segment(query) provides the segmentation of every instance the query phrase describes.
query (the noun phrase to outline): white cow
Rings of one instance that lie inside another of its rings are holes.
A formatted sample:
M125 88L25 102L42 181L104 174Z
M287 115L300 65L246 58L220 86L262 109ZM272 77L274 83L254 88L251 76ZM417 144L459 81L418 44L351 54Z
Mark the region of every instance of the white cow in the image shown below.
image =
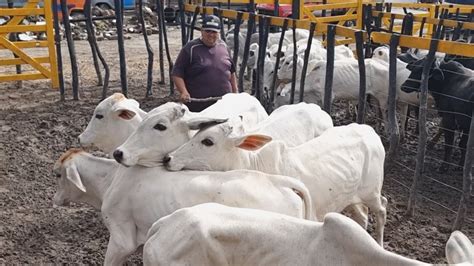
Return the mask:
M114 93L114 94L100 102L95 109L92 117L83 133L79 135L79 140L82 145L95 145L106 153L111 154L118 146L124 142L127 138L136 128L146 114L147 113L139 108L139 103L132 99L127 99L122 93Z
M235 116L242 115L245 128L251 128L268 117L268 115L258 100L254 97L246 93L234 94L236 93L227 94L219 101L199 113L193 113L188 110L186 106L175 103L167 103L154 109L140 125L136 130L114 153L116 160L126 166L130 166L138 164L149 167L160 165L156 163L157 159L160 161L167 154L189 140L194 133L192 130L202 127L206 120L199 121L196 117L203 117L220 118L225 119Z
M137 167L126 168L119 166L103 198L101 209L102 218L110 233L110 237L105 258L104 265L120 265L141 245L145 243L147 232L154 222L162 217L170 214L178 209L208 202L214 202L236 207L257 208L306 219L313 219L311 201L307 188L298 180L284 176L272 175L250 170L240 170L225 172L186 171L176 173L167 171L160 167L153 168ZM106 169L110 171L110 162L101 160L90 160L91 155L84 152L66 152L59 164L58 169L61 173L63 180L74 180L73 184L80 190L87 190L93 188L87 183Z
M366 266L395 265L428 265L423 262L407 258L383 249L373 240L371 236L350 219L337 213L330 213L325 216L323 223L307 221L265 211L241 208L233 208L213 203L207 203L188 208L181 209L157 221L149 230L147 241L144 246L143 255L144 265L288 265L362 265ZM474 249L469 239L459 231L454 231L446 244L447 261L452 264L474 265Z
M384 167L385 151L380 138L370 126L355 124L344 126L329 128L319 137L295 147L288 147L283 141L276 141L270 142L271 138L265 135L257 134L242 135L234 134L232 127L224 123L200 131L188 142L164 158L164 162L170 170L177 171L183 169L224 171L234 169L253 169L268 173L288 175L298 177L308 188L311 194L315 211L320 221L327 212L340 212L347 207L362 203L375 213L377 223L376 228L377 240L382 246L383 238L383 230L386 219L386 206L387 201L381 194ZM365 219L358 223L364 226Z
M316 104L302 102L297 104L281 106L273 111L268 118L252 128L245 128L240 118L235 118L231 119L225 123L232 127L233 132L239 134L263 134L269 136L274 140L279 140L283 141L289 146L296 146L304 143L320 135L326 130L333 127L333 122L330 116ZM203 123L205 128L207 124L218 124L222 120L210 118L207 123Z

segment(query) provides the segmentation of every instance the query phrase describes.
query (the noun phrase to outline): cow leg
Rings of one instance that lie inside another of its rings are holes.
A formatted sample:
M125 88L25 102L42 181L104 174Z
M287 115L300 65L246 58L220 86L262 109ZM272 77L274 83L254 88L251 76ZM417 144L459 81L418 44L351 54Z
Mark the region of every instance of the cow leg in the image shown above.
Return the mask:
M366 230L367 230L368 224L368 209L365 205L361 204L354 204L349 206L347 210L348 210L351 214L352 219L358 223L362 227Z
M442 123L445 139L445 148L444 161L441 167L440 171L444 173L448 170L452 155L452 151L454 140L455 121L453 116L443 116L442 119Z
M408 122L408 104L404 103L400 103L400 142L403 142L405 138L407 124Z
M109 228L110 236L104 261L104 265L123 265L129 255L133 254L137 248L136 235L136 228L134 224L130 223L123 223L125 224L115 225L109 224L107 227Z
M386 212L387 200L384 196L381 196L374 198L364 203L369 207L370 210L374 212L376 221L375 231L376 233L376 240L383 249L384 228L386 221Z

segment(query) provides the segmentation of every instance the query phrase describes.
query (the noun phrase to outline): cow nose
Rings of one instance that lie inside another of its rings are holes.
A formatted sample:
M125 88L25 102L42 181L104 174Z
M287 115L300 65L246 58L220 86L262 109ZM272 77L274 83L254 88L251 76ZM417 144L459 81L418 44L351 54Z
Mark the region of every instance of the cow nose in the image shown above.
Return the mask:
M171 157L168 155L167 155L163 158L163 162L165 165L169 165L167 164L171 161Z
M113 153L113 156L118 163L122 163L121 162L123 158L123 152L119 150L115 150Z

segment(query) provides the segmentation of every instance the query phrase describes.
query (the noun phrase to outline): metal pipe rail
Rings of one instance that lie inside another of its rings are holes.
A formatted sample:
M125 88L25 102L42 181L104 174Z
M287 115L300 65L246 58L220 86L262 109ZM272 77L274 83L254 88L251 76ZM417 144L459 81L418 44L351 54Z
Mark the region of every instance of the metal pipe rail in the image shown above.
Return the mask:
M474 46L473 44L457 42L450 41L440 40L437 48L437 52L447 53L449 54L461 56L474 57ZM399 45L405 47L415 48L429 50L431 39L423 37L418 37L402 35L400 37L400 41ZM392 34L388 33L378 32L372 32L371 36L373 42L384 44L389 44L390 40Z
M270 25L282 27L285 19L288 19L288 27L291 28L295 23L296 28L305 29L309 30L311 25L312 21L308 20L298 20L286 18L276 17L270 17ZM359 30L345 27L337 26L336 29L336 35L341 36L348 38L352 40L355 38L355 33ZM316 35L327 34L327 23L317 23L314 33ZM238 12L233 10L227 10L223 9L222 16L230 19L236 19ZM213 7L202 7L199 13L206 14L213 14ZM185 11L191 13L195 11L196 7L195 5L187 4L185 6ZM249 13L243 13L242 20L249 20ZM257 23L264 15L255 14L255 19ZM346 44L343 42L348 40L336 40L336 45ZM367 34L364 32L363 39L365 42L368 38Z

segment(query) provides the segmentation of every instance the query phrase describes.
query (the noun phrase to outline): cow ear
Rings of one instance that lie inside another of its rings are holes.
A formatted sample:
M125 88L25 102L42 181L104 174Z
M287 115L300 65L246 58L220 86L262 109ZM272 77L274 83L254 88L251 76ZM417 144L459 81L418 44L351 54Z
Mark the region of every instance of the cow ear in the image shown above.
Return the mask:
M196 118L193 118L187 121L186 122L187 125L189 129L194 130L202 130L211 126L223 123L228 121L228 119L212 118L207 118L200 117Z
M139 104L136 100L130 99L126 99L115 103L112 107L112 112L116 113L119 118L126 120L130 120L134 118L137 113L137 111L139 108Z
M86 189L83 184L80 176L76 166L74 163L70 163L72 164L66 168L66 175L67 179L71 181L77 188L84 192L86 192Z
M445 249L447 261L451 265L464 263L468 263L474 261L474 249L473 245L469 239L469 238L459 231L454 231L449 238Z
M246 150L253 151L257 150L261 148L266 144L272 140L273 139L269 136L258 134L250 134L252 135L247 135L242 137L234 138L234 143L236 147Z

